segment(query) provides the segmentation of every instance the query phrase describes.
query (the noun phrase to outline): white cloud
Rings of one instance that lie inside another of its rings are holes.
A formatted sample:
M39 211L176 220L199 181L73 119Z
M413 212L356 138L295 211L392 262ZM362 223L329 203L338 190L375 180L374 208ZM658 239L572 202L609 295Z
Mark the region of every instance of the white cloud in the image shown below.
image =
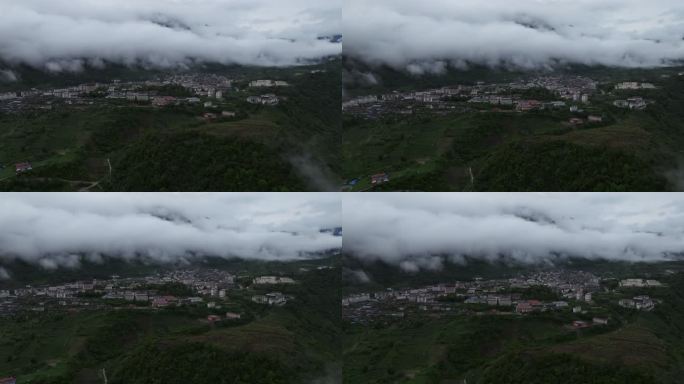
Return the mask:
M462 69L468 62L496 66L502 65L528 68L540 68L556 62L638 67L657 66L684 59L684 3L676 0L654 0L646 2L638 0L457 0L430 0L417 2L410 0L347 0L344 6L343 27L345 35L344 53L372 64L385 64L417 74L428 72L441 73L447 64Z
M653 261L664 260L684 251L684 195L673 194L437 194L343 194L344 250L363 259L380 259L400 266L406 270L439 269L444 261L462 262L464 256L493 260L503 255L524 262L547 262L553 255L635 261Z
M21 62L54 70L78 70L86 63L97 66L104 60L128 64L137 63L159 66L173 66L193 60L256 65L288 65L341 53L341 46L318 38L341 33L341 0L293 0L289 1L267 0L24 0L0 0L0 59L15 63Z
M315 253L341 247L341 238L319 232L319 230L339 226L341 221L340 203L338 194L303 193L299 194L245 194L241 193L215 194L141 194L133 193L111 194L3 194L0 203L0 258L8 259L19 258L49 268L60 266L76 267L82 254L96 262L102 255L129 259L140 255L164 262L191 258L196 255L272 260L287 260L310 257Z
M0 82L16 82L18 79L18 77L14 71L8 70L0 70Z

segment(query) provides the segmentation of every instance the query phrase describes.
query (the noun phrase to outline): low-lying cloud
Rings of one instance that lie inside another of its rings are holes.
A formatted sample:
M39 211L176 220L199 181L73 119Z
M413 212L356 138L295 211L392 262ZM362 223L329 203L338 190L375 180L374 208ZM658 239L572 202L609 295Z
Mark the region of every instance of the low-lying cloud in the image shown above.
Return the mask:
M293 65L341 53L341 44L332 42L329 37L339 34L341 29L341 2L337 0L294 0L288 1L266 0L33 0L0 0L0 60L13 64L23 63L52 71L79 71L86 65L101 67L107 62L163 67L172 67L200 61L251 65L278 66Z
M499 0L431 0L419 2L408 0L348 0L344 6L345 54L373 65L384 64L416 74L443 73L448 67L465 68L472 64L534 69L562 63L632 67L650 67L668 65L684 59L684 3L676 0L655 0L646 2L637 0L523 0L519 1Z
M674 194L399 194L343 195L343 220L345 228L344 251L363 260L381 260L414 272L423 269L440 269L445 261L461 263L468 257L494 261L502 258L527 263L541 263L564 257L634 261L660 261L678 257L684 250L684 195Z
M2 194L0 201L0 260L20 259L46 268L77 267L82 257L97 263L105 257L128 259L144 258L159 262L189 261L198 256L268 260L291 260L315 257L322 252L341 248L341 238L320 231L341 226L341 216L339 194L244 194L240 193L220 194L93 194L46 194ZM0 279L9 277L0 271Z

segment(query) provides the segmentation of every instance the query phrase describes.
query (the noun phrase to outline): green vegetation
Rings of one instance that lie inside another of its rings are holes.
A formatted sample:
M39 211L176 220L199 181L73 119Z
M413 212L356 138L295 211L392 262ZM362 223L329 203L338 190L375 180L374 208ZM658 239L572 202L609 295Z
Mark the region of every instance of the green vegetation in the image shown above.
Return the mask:
M329 184L337 186L341 160L339 147L340 123L339 60L313 66L269 69L216 66L207 66L199 70L228 76L241 84L260 76L287 80L292 86L276 90L282 101L276 108L247 104L245 98L258 90L237 88L225 93L222 101L213 100L214 107L205 108L200 104L155 108L148 104L106 99L96 92L91 95L92 105L71 105L55 102L50 110L35 110L14 114L0 114L0 190L9 191L132 191L240 191L273 191L318 190ZM103 81L147 78L155 73L130 71L130 76L110 77L126 71L112 67L110 71L85 71L80 78L42 76L27 69L26 84L49 86L82 83L93 76ZM190 96L183 87L169 85L153 88L162 94L180 97ZM14 163L30 161L34 170L17 176L14 171ZM205 120L201 116L207 112L221 115L222 111L233 111L236 116Z
M141 346L123 361L121 366L114 373L115 380L110 381L114 383L166 384L205 383L210 382L244 384L254 383L275 384L294 383L293 378L297 374L282 365L279 361L265 357L241 353L229 353L219 348L198 343L188 343L184 344L163 346L153 344Z
M343 176L348 180L359 178L360 182L351 189L359 191L666 191L681 188L680 166L684 139L682 107L684 100L684 77L677 75L677 68L641 70L572 67L560 72L588 76L601 82L600 90L584 108L584 112L573 114L567 108L520 113L510 110L468 105L470 111L442 114L418 111L415 115L386 117L376 120L365 120L345 115L343 141ZM465 72L451 71L444 76L408 77L385 68L376 73L385 80L381 85L365 88L357 84L351 86L349 94L380 93L395 89L403 91L424 89L456 84L473 84L477 81L500 82L539 74L533 73L523 74L477 68ZM642 96L654 101L645 111L632 111L615 108L611 102L617 97L629 97L629 93L609 96L600 92L613 92L611 85L628 79L653 82L659 89L640 92ZM571 117L587 118L588 114L602 116L603 122L573 126L568 122ZM541 100L558 99L542 89L529 89L522 97ZM370 183L370 174L389 172L391 182L373 187Z
M684 274L682 261L659 264L600 262L569 260L562 267L590 271L612 271L617 278L632 277L636 275L656 277L668 286L655 289L635 289L619 293L597 293L593 305L582 304L588 314L574 314L569 310L537 313L520 316L503 312L495 315L486 314L492 307L477 308L480 314L420 312L406 309L406 317L399 319L379 319L367 325L345 323L343 344L345 368L344 383L361 383L441 384L446 383L525 383L659 383L672 384L680 382L684 366ZM383 287L415 287L442 281L463 280L465 276L504 276L516 272L502 264L486 270L479 265L452 268L406 282L411 275L375 266L363 267L375 282L361 289L366 292ZM617 306L617 298L646 294L660 301L652 312L631 311ZM590 321L597 316L611 319L609 324L575 331L568 325L575 319ZM523 297L550 300L557 299L547 288L534 287L519 292ZM347 291L354 292L356 288L346 287Z
M538 144L526 143L515 143L500 149L487 157L475 182L474 189L481 191L595 191L599 192L608 191L616 192L631 191L660 191L669 189L665 177L656 174L648 163L629 153L604 147L592 148L559 141Z
M218 191L292 191L306 189L288 164L261 144L246 141L215 137L193 133L184 133L173 135L151 135L138 140L114 162L115 172L113 172L110 189L125 191L175 191L179 190Z
M480 383L531 384L553 383L566 384L581 383L603 384L624 383L647 384L656 383L653 377L627 367L594 364L583 361L570 355L557 355L534 356L512 355L503 357L487 368Z
M301 267L329 263L331 259L309 262L277 263L229 261L221 265L236 271L262 271L269 273L289 270L299 283L283 288L283 292L294 297L283 307L269 307L251 302L252 291L230 290L221 309L210 309L205 306L186 306L157 310L150 307L127 308L107 306L97 309L61 310L54 307L43 312L25 311L11 318L0 318L0 376L16 375L20 383L47 384L100 383L103 368L110 383L202 383L206 382L272 384L313 382L328 375L330 368L340 365L339 269L313 269L307 272L299 271ZM241 320L227 320L211 325L205 319L208 314L224 315L227 310L244 314ZM177 285L150 286L166 293L184 294ZM209 265L218 266L220 262L207 260Z

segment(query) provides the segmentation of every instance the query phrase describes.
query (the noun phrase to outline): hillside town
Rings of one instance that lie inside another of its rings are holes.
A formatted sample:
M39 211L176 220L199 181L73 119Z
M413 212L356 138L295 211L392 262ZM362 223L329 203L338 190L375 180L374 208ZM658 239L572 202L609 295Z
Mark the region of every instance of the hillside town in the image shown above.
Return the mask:
M617 292L606 287L600 277L588 272L559 270L552 272L539 272L506 279L496 279L488 280L479 278L469 281L458 281L431 285L417 288L395 289L387 289L383 291L362 293L347 296L342 299L343 319L355 324L365 324L394 318L399 319L422 313L437 315L479 315L483 313L524 316L535 313L561 311L579 315L588 313L589 309L596 306L595 295L613 293ZM613 304L634 310L649 311L655 308L657 301L646 295L640 295L632 298L616 299ZM628 279L619 282L617 289L650 288L659 288L664 286L656 280ZM591 326L585 321L578 319L568 325L576 328ZM610 320L597 316L592 324L605 324Z
M131 277L125 278L115 275L108 279L83 280L64 284L39 286L26 286L22 288L0 290L0 316L11 316L21 312L35 312L39 313L56 310L80 311L85 310L101 310L112 307L136 307L140 309L159 310L170 307L191 306L199 306L217 310L221 309L221 303L227 301L230 292L253 292L251 288L239 282L237 276L225 271L213 269L187 269L139 277ZM293 297L277 292L269 292L270 286L285 284L296 284L296 280L283 276L255 276L251 281L255 289L266 292L262 295L252 295L252 301L259 304L281 306ZM228 318L240 318L240 313L230 313ZM169 286L178 293L172 294L167 292Z
M613 98L611 104L616 107L637 110L645 109L652 102L639 95L621 99L620 91L650 90L657 89L654 84L633 82L621 83L614 86L615 94L606 95L604 91L599 90L599 83L584 76L544 76L525 80L520 80L507 83L487 84L481 81L474 85L457 85L419 91L402 92L398 91L379 95L365 95L345 101L342 105L342 111L347 114L361 118L373 120L396 115L436 114L441 115L479 111L506 113L546 110L567 111L574 114L583 115L584 109L592 104L592 100L598 95ZM588 115L587 122L601 122L602 115ZM576 117L569 123L576 124L586 117ZM540 90L544 91L544 99L534 95Z
M115 80L105 83L86 83L69 87L26 90L0 93L0 114L48 113L65 109L78 109L102 107L114 108L129 107L161 109L175 107L197 114L197 120L207 123L222 121L232 121L245 117L248 113L250 104L273 108L288 98L278 94L278 89L293 87L290 83L281 80L263 79L248 81L230 79L224 76L213 74L189 73L162 75L151 79L139 81L125 81ZM34 159L13 159L6 164L0 163L0 170L12 167L17 175L30 172L35 168ZM315 74L320 71L310 71Z
M105 83L86 83L69 87L41 89L36 88L12 92L0 93L0 112L13 113L28 111L52 110L62 105L86 106L118 102L136 103L156 107L166 107L176 105L203 105L208 108L228 97L236 97L249 103L276 106L280 100L273 90L284 87L291 87L289 83L281 80L263 79L253 80L241 89L238 81L214 74L192 73L190 74L172 74L159 76L148 80L134 81L113 80ZM272 90L270 93L261 94L263 89Z

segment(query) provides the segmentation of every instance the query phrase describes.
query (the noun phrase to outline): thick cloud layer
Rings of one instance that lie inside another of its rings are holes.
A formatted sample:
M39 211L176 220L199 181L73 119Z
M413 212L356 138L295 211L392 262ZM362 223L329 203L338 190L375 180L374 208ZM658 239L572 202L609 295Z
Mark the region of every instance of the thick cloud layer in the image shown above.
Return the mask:
M365 61L370 64L385 64L418 74L443 72L449 66L464 68L470 63L528 68L537 68L559 63L599 64L612 66L645 67L665 65L684 58L684 2L677 0L519 0L431 0L423 1L401 0L347 0L344 7L345 54Z
M422 268L440 268L445 258L460 263L465 256L493 260L504 256L524 262L542 262L565 256L634 261L656 261L669 259L684 251L684 194L397 194L343 195L344 250L361 258L371 260L379 259L399 265L408 270L418 270Z
M83 255L96 262L103 256L128 259L141 256L163 262L190 259L195 255L204 256L237 257L248 259L285 260L313 257L315 253L340 248L342 239L319 231L340 226L341 218L339 194L156 194L43 194L2 194L0 200L0 259L20 259L41 264L45 267L75 266ZM7 276L0 271L0 279Z
M55 71L64 70L78 70L86 64L98 66L107 61L130 64L135 63L159 66L174 66L196 60L213 62L262 65L288 65L341 53L341 45L324 38L339 34L341 29L341 0L115 0L0 0L0 59L12 63L25 63Z

